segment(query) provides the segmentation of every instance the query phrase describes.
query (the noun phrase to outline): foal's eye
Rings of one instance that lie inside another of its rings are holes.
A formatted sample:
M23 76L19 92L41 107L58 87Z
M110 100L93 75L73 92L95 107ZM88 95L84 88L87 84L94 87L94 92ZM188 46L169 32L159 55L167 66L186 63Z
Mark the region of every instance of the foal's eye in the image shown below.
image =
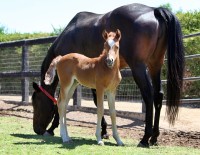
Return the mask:
M119 48L119 46L115 45L114 48L114 50L118 50Z

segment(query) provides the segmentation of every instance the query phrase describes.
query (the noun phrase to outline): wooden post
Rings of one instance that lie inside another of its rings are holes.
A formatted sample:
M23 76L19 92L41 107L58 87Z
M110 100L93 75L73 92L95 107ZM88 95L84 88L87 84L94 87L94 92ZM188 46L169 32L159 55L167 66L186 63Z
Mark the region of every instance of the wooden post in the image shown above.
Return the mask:
M27 104L28 104L29 100L29 78L27 77L22 77L21 83L22 95L22 103ZM28 58L29 56L28 51L28 47L26 44L22 46L22 72L26 72L29 71L29 63Z
M82 99L81 90L81 86L79 85L74 92L73 97L73 106L76 107L76 106L79 107L81 106L81 97Z

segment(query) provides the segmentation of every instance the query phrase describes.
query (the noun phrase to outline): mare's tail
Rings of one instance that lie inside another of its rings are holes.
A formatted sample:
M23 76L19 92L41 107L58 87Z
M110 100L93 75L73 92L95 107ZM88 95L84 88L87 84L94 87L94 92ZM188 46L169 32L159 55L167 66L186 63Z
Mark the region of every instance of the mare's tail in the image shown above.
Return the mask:
M45 78L44 83L47 85L51 85L53 83L54 79L54 78L56 74L55 72L57 63L59 62L62 57L63 56L57 56L57 57L53 59L45 75Z
M156 17L159 19L162 19L165 23L167 30L168 41L167 58L168 75L167 76L167 99L166 103L167 107L166 113L170 124L174 124L178 114L178 111L180 100L182 88L183 79L184 67L184 59L183 40L180 23L177 18L171 12L166 9L162 8L156 8L154 12Z

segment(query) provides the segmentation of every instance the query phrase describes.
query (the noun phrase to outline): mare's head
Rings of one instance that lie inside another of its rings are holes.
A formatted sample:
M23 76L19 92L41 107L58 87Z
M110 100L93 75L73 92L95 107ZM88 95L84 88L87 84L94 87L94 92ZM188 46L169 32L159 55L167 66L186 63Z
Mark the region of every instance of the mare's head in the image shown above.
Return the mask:
M40 90L39 86L35 83L33 83L33 87L35 91L34 92L32 96L33 114L33 126L34 132L40 135L43 135L45 132L47 127L51 121L53 117L55 108L54 105L50 99Z
M109 68L112 68L114 66L115 62L116 59L119 58L119 42L121 38L121 33L119 29L118 28L116 32L112 32L108 33L105 29L102 34L102 35L105 41L104 46L104 52L105 50L107 54L106 63Z

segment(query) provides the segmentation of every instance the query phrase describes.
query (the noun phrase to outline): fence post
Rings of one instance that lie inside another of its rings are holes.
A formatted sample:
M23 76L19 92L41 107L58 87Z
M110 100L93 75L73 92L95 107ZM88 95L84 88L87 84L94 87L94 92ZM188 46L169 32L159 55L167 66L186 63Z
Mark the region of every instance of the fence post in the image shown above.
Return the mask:
M21 83L22 95L22 103L27 104L28 104L29 100L29 78L27 77L22 77ZM22 72L23 72L29 71L29 63L28 59L29 55L28 50L28 45L27 47L26 42L22 47Z
M74 92L73 97L73 106L75 106L80 107L81 105L81 97L82 99L81 90L81 86L79 85Z

